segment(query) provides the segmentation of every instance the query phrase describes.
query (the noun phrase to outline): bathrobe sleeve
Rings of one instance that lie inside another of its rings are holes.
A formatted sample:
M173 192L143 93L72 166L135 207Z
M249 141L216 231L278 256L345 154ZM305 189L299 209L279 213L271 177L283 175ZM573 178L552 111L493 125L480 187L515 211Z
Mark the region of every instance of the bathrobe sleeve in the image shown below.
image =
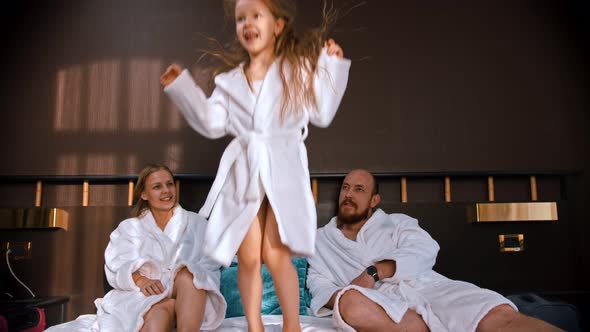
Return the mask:
M313 315L320 317L327 316L332 314L332 310L325 307L325 306L329 301L332 295L341 288L335 282L330 276L331 274L324 262L320 259L314 259L314 263L312 266L310 258L310 266L308 270L307 282L307 286L312 294L312 298L310 308L312 311Z
M164 88L164 91L178 107L191 127L199 133L207 138L214 139L222 137L227 134L228 111L229 96L219 88L215 88L211 96L207 98L199 86L198 87L192 78L188 70L185 69L173 82Z
M329 126L337 111L347 86L349 71L351 63L349 59L341 58L334 55L328 56L325 48L322 50L318 59L318 64L314 80L314 90L317 100L317 105L318 109L312 109L309 113L310 122L314 125L320 127L325 127Z
M131 291L133 290L140 291L132 279L132 273L139 270L140 274L152 279L159 279L161 275L161 271L158 264L148 257L141 257L140 250L145 233L132 219L127 219L121 223L110 235L110 241L105 252L105 272L108 282L114 289Z
M309 266L307 280L307 285L312 296L310 307L314 316L327 316L332 314L332 310L324 307L329 301L332 295L337 291L347 285L342 282L342 278L338 278L338 272L331 268L331 264L338 260L341 256L339 250L340 248L331 241L327 229L327 225L317 231L316 244L316 250L315 254L308 258Z
M394 260L396 263L396 270L394 276L383 280L395 283L405 280L411 280L415 279L420 275L425 272L431 271L435 263L437 254L440 248L437 242L425 231L419 226L417 220L406 215L399 214L390 216L396 224L391 237L392 245L392 249L381 254L375 261L388 260Z
M194 212L186 211L189 220L187 230L182 241L183 245L180 253L178 266L186 266L193 275L195 287L204 290L218 290L220 283L220 265L203 253L202 246L206 232L207 222L204 218Z
M220 286L220 266L213 261L206 258L204 258L195 264L191 264L187 265L194 276L194 283L196 288L211 291L218 291Z

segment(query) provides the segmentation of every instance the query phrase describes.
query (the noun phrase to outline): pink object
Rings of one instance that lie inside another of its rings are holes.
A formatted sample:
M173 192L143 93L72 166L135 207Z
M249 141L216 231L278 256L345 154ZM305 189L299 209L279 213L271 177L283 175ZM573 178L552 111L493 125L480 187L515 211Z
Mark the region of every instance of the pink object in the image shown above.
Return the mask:
M18 331L20 332L41 332L45 330L46 324L46 319L45 315L44 310L39 308L35 308L35 309L39 315L38 325L25 329Z
M8 332L8 323L5 317L1 315L0 316L0 332Z

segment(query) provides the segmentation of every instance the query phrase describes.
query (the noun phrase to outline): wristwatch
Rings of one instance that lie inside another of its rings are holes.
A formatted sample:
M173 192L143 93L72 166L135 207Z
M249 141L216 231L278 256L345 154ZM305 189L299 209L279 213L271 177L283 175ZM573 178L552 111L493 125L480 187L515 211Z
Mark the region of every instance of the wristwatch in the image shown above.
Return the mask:
M373 277L373 278L375 281L376 282L380 280L378 274L377 268L373 265L367 267L366 272L368 274Z

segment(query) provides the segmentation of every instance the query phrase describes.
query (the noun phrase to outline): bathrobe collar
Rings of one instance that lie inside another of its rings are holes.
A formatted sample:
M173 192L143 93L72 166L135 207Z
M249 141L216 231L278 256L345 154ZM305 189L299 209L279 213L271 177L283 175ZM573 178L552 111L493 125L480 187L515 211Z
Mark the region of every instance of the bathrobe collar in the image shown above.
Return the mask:
M383 217L387 216L382 209L378 208L365 223L362 227L357 234L356 241L351 240L346 237L338 227L337 220L337 216L333 217L327 226L330 233L335 233L334 236L341 237L349 241L344 241L346 247L355 248L365 244L366 233L370 231L371 229L380 225L380 221L384 220Z
M166 239L173 243L177 243L181 240L181 236L183 235L188 223L187 218L186 219L184 211L178 203L177 205L173 210L173 215L163 231L159 228L151 211L149 209L146 213L142 218L146 222L142 223L147 227L151 228L158 234L164 234Z
M277 110L276 104L283 97L281 80L279 71L280 67L279 61L277 58L270 66L261 85L258 95L255 95L250 88L244 69L244 62L237 67L230 71L216 76L215 81L216 86L228 94L231 100L239 105L245 111L253 115L254 120L252 128L256 131L262 131L265 127L265 123L270 120L269 113Z

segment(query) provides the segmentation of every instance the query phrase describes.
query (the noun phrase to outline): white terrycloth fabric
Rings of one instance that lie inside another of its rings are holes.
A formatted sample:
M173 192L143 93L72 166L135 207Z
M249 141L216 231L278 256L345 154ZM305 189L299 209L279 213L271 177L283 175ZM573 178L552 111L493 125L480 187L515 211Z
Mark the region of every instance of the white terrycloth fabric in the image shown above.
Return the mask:
M228 135L235 137L225 150L221 159L215 180L200 214L209 218L204 252L226 267L230 264L260 206L265 194L275 214L281 241L295 253L307 256L313 254L317 223L314 203L310 187L307 154L304 142L309 122L320 127L327 127L334 117L346 88L350 64L349 60L327 55L325 48L320 54L317 72L314 78L314 89L317 100L317 109L311 109L297 103L291 107L299 107L282 119L281 110L283 91L278 60L271 65L256 95L250 88L242 66L215 77L216 88L208 99L186 70L169 85L164 90L178 107L190 125L203 136L214 139Z
M342 318L338 310L340 296L349 289L356 289L382 307L392 320L399 323L408 308L414 310L421 315L431 331L474 331L481 319L493 308L501 304L508 304L517 309L509 300L492 291L480 288L472 284L448 279L432 270L440 246L419 226L417 220L402 214L393 214L389 215L378 209L359 231L356 241L348 240L337 227L336 218L332 219L329 224L319 229L316 244L316 254L309 259L310 265L307 284L312 294L311 309L315 316L327 316L332 314L335 326L344 331L355 331ZM378 281L373 289L350 285L351 281L362 273L369 266L381 260L395 260L397 269L393 277ZM323 307L335 292L338 292L333 311Z
M333 325L331 319L309 316L300 316L300 324L302 332L332 332L337 330ZM215 332L243 332L247 331L247 322L245 316L235 317L225 319L221 325ZM282 332L283 317L280 315L263 315L262 320L265 332Z
M332 332L336 330L330 318L324 318L309 316L300 316L300 325L303 332ZM51 332L92 332L90 328L95 319L95 315L82 315L75 320L68 323L53 327L47 330ZM214 332L243 332L247 331L247 322L245 316L224 319L222 323ZM263 315L262 320L265 332L282 332L283 317L280 315Z
M97 315L83 315L74 321L54 327L48 331L139 331L144 322L143 316L154 304L171 295L175 274L185 266L193 275L193 282L196 288L207 290L207 297L202 329L209 330L217 328L221 323L225 315L226 303L219 290L220 274L219 265L203 255L201 246L205 232L206 222L203 218L178 206L163 232L157 225L149 210L143 217L124 220L110 236L110 241L105 252L105 272L110 285L114 288L103 298L96 299ZM165 289L165 293L145 297L133 281L132 273L138 270L143 275L152 279L160 279Z

